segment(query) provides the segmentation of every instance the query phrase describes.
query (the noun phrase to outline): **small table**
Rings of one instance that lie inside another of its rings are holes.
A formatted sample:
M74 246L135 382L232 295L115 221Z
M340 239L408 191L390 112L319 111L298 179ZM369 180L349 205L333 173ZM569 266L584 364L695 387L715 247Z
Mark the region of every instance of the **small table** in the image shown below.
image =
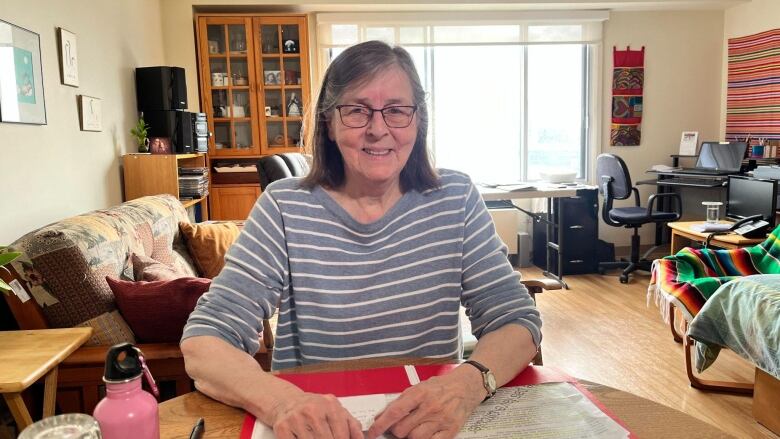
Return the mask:
M699 232L692 229L692 225L700 225L704 221L689 221L685 222L672 222L667 225L672 229L670 254L675 254L689 243L689 241L704 242L710 232ZM710 242L715 246L726 249L732 249L755 245L763 242L765 238L748 238L732 232L724 235L715 235ZM723 221L719 223L727 223Z
M579 380L585 387L614 414L624 422L633 433L639 437L682 437L731 438L734 437L690 415L644 398L600 384ZM196 391L164 402L160 404L160 429L161 437L170 438L188 438L193 426L200 417L205 418L205 439L238 437L245 417L245 411L222 404ZM441 363L443 360L419 359L412 361L402 361L390 359L369 359L353 361L328 363L283 370L284 373L308 372L319 372L393 366L405 364L422 364Z
M33 422L20 393L45 375L43 411L43 417L53 416L56 397L58 365L90 338L93 328L86 327L70 328L14 331L0 331L0 390L13 416L20 432Z

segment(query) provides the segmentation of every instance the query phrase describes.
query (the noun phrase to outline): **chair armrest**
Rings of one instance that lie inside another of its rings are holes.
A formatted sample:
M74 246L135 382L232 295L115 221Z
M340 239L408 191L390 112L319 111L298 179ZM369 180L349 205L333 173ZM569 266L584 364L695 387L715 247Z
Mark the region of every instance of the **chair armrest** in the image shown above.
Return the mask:
M104 365L107 351L111 346L90 346L80 348L67 357L61 364L65 366L75 367L89 365ZM146 360L154 360L182 358L182 354L177 343L150 343L148 344L138 344L137 346L143 353Z
M664 193L660 194L655 194L651 195L648 199L648 204L646 212L647 216L650 217L654 208L655 200L659 198L666 198L670 197L675 200L676 208L674 212L677 215L674 221L678 220L681 216L682 212L682 207L680 195L676 193Z
M562 288L560 282L552 279L545 279L537 279L521 280L521 285L522 284L528 288L539 288L543 290L557 290Z

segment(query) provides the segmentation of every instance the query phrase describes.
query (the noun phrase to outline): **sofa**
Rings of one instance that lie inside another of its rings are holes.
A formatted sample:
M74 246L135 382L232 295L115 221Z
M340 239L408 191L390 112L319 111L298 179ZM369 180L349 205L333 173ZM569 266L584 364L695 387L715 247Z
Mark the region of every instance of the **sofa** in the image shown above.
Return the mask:
M117 303L105 277L133 280L132 254L148 257L172 267L187 276L197 277L199 273L183 239L179 224L190 222L186 211L178 199L170 195L157 195L140 198L115 206L64 219L28 233L11 244L8 248L23 254L1 273L5 281L18 280L33 300L23 301L13 294L4 296L20 329L35 329L86 326L93 328L93 334L89 341L61 364L58 381L58 406L63 413L74 412L91 413L102 395L103 365L107 348L119 342L135 343L143 352L152 373L163 388L169 389L168 396L176 396L192 390L192 383L185 371L181 353L176 342L148 343L138 339L117 307ZM256 357L265 370L269 370L273 336L268 322L264 322L261 350Z

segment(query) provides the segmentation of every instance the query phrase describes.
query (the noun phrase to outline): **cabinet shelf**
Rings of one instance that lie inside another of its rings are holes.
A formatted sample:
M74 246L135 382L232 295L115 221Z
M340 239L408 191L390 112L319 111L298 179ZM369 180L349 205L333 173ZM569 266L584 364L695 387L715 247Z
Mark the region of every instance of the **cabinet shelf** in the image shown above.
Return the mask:
M180 199L180 201L185 208L188 208L202 202L202 201L206 200L207 197L203 197L195 199Z

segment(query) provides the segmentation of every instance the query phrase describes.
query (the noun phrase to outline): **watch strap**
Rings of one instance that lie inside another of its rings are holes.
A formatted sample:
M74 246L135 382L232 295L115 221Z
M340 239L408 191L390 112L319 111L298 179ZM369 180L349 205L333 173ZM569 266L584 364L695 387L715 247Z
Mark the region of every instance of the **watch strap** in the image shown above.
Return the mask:
M483 382L483 386L487 393L487 395L483 401L488 399L495 395L496 389L490 387L488 375L493 375L489 368L478 362L473 360L467 360L463 363L469 364L479 370L482 375Z

